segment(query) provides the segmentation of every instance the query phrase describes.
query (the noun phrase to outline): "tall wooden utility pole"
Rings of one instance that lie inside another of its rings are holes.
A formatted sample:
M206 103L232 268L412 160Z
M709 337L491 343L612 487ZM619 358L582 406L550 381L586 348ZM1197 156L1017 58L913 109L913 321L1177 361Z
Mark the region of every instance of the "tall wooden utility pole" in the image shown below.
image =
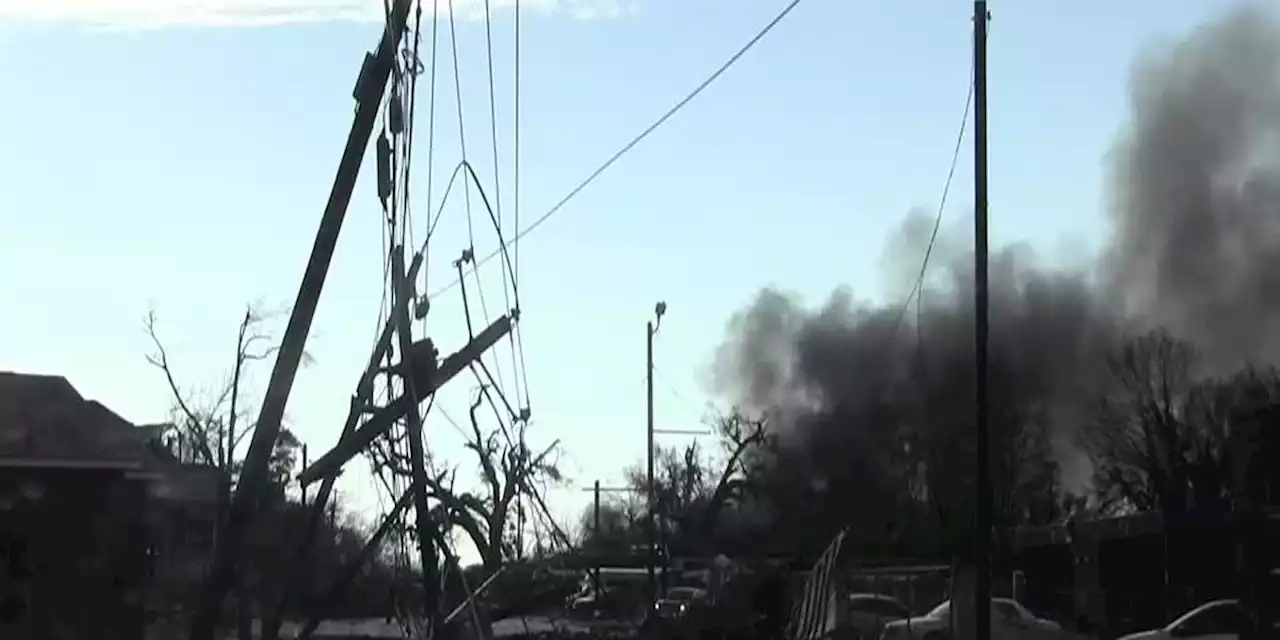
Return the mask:
M975 565L975 640L988 640L991 636L991 590L992 496L989 461L988 366L989 319L988 238L986 48L988 15L985 0L975 0L973 17L974 171L975 350L975 402L975 416L977 436L976 472Z
M375 53L366 56L356 87L356 111L338 169L315 239L267 387L242 469L240 481L231 502L224 532L216 549L210 573L191 624L191 640L214 640L222 603L236 579L236 560L243 546L247 525L266 485L269 458L280 431L280 424L305 345L359 171L407 21L411 0L395 0Z

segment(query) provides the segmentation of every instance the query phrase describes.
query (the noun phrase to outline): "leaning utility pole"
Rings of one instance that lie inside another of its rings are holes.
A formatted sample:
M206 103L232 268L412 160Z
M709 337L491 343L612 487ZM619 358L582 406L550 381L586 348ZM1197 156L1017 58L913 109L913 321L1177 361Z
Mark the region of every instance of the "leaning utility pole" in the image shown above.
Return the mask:
M367 54L358 79L355 93L357 108L331 191L265 393L253 436L242 467L240 482L231 501L227 521L191 626L191 640L214 640L222 603L227 593L236 581L235 570L247 527L266 484L269 458L280 431L280 425L336 244L407 20L411 4L409 0L396 0L375 53Z
M976 466L976 508L974 550L975 571L975 640L988 640L991 636L991 606L992 494L989 463L988 351L989 329L987 146L987 95L986 80L987 12L985 0L975 0L973 21L974 161L975 324L976 437L977 443Z

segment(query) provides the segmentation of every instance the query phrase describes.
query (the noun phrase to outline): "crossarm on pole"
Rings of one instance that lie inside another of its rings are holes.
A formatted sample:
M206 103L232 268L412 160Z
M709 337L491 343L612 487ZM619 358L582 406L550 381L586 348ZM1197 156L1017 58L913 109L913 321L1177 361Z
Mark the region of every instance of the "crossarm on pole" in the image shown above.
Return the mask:
M378 437L386 433L395 422L406 414L412 400L403 395L373 413L366 422L298 475L297 479L304 486L337 473L345 463L358 455ZM464 370L511 331L512 323L510 316L502 315L464 347L444 360L429 380L414 381L419 401L429 397L450 380Z

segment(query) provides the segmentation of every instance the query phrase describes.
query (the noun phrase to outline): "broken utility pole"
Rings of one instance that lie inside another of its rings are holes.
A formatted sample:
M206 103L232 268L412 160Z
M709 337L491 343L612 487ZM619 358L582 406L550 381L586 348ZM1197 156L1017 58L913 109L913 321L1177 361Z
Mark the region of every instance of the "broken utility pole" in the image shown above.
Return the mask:
M415 507L416 536L419 550L428 628L434 630L439 616L437 562L433 542L437 536L431 522L428 504L428 485L426 473L422 418L419 412L420 397L417 393L415 379L420 366L415 366L412 326L407 306L412 293L412 282L406 280L403 245L397 245L392 252L392 276L396 284L395 290L398 303L395 307L400 358L399 371L403 381L404 397L409 399L405 410L409 443L412 484L410 489ZM436 365L434 347L430 347L428 375L434 377Z
M310 638L324 618L324 612L335 607L343 591L357 576L361 568L375 556L383 540L397 525L400 518L411 502L411 493L405 493L397 502L358 554L326 589L322 595L309 604L308 621L296 635L296 640L303 640Z
M408 312L409 299L393 298L393 307L367 365L359 379L337 445L302 470L296 478L303 488L319 480L320 484L311 503L311 513L290 569L290 577L275 606L275 615L267 617L277 632L286 604L301 585L306 562L323 518L325 506L333 490L333 486L345 463L361 453L376 439L389 431L399 419L405 416L412 399L402 396L380 408L372 409L373 382L384 359L388 357L395 334L399 314ZM434 346L428 338L412 345L410 353L418 359L430 360L412 367L414 375L413 384L418 403L428 398L438 389L479 359L481 355L510 332L517 315L513 310L511 316L502 316L456 353L436 365ZM409 267L404 281L413 282L423 263L423 253L417 252ZM264 630L263 639L276 637ZM364 425L359 421L367 416Z
M332 490L333 483L346 463L363 452L374 440L388 433L400 418L408 418L413 485L402 499L413 502L417 510L416 528L423 571L428 622L435 625L439 619L436 594L438 582L436 554L432 544L441 537L431 522L426 502L429 490L425 470L425 457L418 406L446 383L473 364L490 348L511 331L515 314L500 317L460 350L437 364L435 348L430 338L414 342L410 333L408 285L420 262L420 253L398 286L399 295L394 298L391 316L353 398L342 436L335 447L304 468L297 478L302 487L321 480L321 485L312 503L312 518L308 524L307 536L300 547L292 569L293 577L300 576L316 527L315 520ZM378 370L378 364L388 351L393 337L399 340L400 361L397 366L404 378L404 393L381 408L372 409L372 381ZM399 247L393 257L393 266L398 272L403 269L403 249ZM277 629L284 616L277 614L271 618ZM367 409L371 409L364 425L356 426ZM288 594L279 601L276 610L282 612ZM298 582L291 580L289 589L295 588Z
M305 485L331 476L339 471L344 464L359 454L377 438L383 435L400 419L404 417L412 400L402 395L381 408L376 409L364 424L344 438L333 449L321 456L298 475L298 481ZM438 389L481 357L485 352L511 331L513 320L511 316L503 315L496 320L459 351L443 360L430 378L422 376L414 381L419 396L418 401L428 398Z
M302 577L315 539L324 518L325 508L339 473L335 472L322 476L322 481L311 503L311 508L304 532L289 570L290 575L273 610L275 614L266 617L266 622L273 626L264 629L263 640L270 640L276 637L286 604L303 583ZM365 369L361 374L349 406L349 411L340 434L339 442L345 441L355 430L366 406L371 403L374 377L378 374L380 364L388 355L394 331L395 306L407 301L393 299L393 308ZM409 268L408 280L412 282L423 261L422 253L418 253ZM310 481L299 476L298 481L304 492ZM304 461L303 469L309 468L309 462Z
M407 22L411 1L396 0L375 53L366 56L356 88L357 106L352 125L282 342L273 368L243 467L239 484L231 502L227 520L191 626L191 640L214 640L224 598L236 581L236 561L244 541L247 525L265 488L269 458L280 431L280 424L305 345L363 158Z

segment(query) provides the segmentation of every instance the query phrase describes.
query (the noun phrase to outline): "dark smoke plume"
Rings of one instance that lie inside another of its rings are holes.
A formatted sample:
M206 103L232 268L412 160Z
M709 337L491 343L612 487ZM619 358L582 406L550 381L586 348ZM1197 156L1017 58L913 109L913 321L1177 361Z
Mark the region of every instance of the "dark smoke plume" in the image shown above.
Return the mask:
M1150 323L1162 325L1199 346L1215 366L1232 368L1244 360L1273 362L1280 354L1280 271L1275 267L1280 254L1280 30L1271 15L1244 9L1199 30L1172 47L1152 52L1137 63L1131 86L1132 119L1128 132L1115 148L1109 215L1111 235L1101 267L1118 308Z
M1041 265L1027 246L1010 246L993 252L991 262L993 395L1005 395L1003 409L1049 423L1060 461L1070 463L1069 432L1096 379L1103 353L1124 333L1161 326L1199 346L1208 364L1222 369L1280 359L1280 94L1280 30L1270 14L1241 9L1176 41L1150 50L1134 65L1127 128L1112 150L1108 210L1109 232L1096 263L1077 270ZM912 304L898 323L900 303L882 306L858 302L850 291L841 287L816 311L789 294L769 288L733 317L715 361L717 391L747 408L772 411L781 434L804 440L812 429L851 428L833 417L840 406L842 415L876 415L846 411L850 405L896 404L907 414L922 401L932 403L930 412L950 417L972 415L972 244L967 233L942 233L920 304ZM918 268L933 220L913 213L886 248L886 270L902 279Z

